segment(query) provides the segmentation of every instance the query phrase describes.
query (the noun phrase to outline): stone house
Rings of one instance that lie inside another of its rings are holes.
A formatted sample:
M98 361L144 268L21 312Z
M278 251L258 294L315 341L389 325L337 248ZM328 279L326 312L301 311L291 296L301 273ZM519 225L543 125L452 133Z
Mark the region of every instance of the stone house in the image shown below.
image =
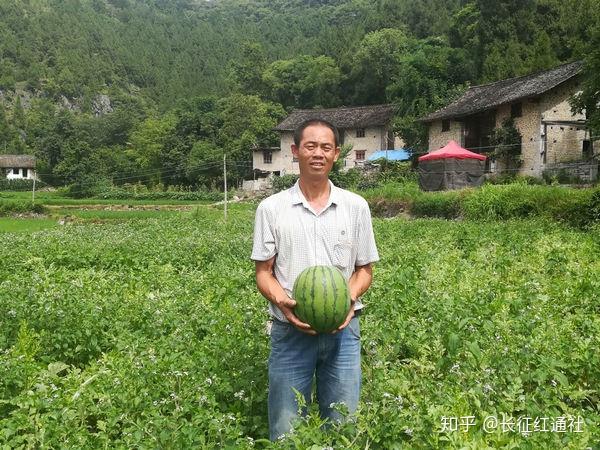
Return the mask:
M35 170L35 157L28 155L0 155L0 174L4 176L4 178L11 180L18 179L38 179Z
M597 162L593 160L593 143L586 128L586 114L573 114L568 100L581 89L579 77L582 66L581 62L577 61L534 74L471 87L457 100L420 120L429 126L429 152L445 146L450 140L454 140L467 149L484 154L493 152L490 137L494 129L501 127L507 118L513 118L515 126L521 135L521 164L517 167L506 167L505 161L489 158L487 170L492 172L510 169L523 175L540 176L544 170L551 170L557 167L567 167L583 178L597 176Z
M280 147L266 149L258 148L253 151L253 167L255 172L263 175L272 174L279 175L299 173L298 163L293 158L291 148L293 141L293 130L306 120L314 118L326 120L338 127L340 134L340 144L352 144L352 149L345 159L344 164L346 169L361 166L366 162L370 155L377 151L399 148L403 145L402 141L393 134L391 127L391 123L395 110L393 105L385 104L367 106L334 108L330 109L302 109L294 110L281 122L275 128L280 134Z

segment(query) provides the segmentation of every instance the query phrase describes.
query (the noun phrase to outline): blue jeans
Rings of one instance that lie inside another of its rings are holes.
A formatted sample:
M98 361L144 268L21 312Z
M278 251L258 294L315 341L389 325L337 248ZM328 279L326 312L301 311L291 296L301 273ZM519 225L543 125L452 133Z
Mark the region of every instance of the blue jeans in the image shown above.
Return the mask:
M289 431L298 415L298 406L293 388L303 395L307 404L310 402L313 379L316 375L316 394L321 417L334 421L340 421L344 418L340 413L332 408L332 404L343 402L351 413L355 412L358 404L361 381L360 354L360 329L359 320L356 316L344 330L334 334L320 334L313 336L300 332L292 325L277 320L273 321L271 332L271 351L269 359L269 391L268 402L270 439L275 440Z

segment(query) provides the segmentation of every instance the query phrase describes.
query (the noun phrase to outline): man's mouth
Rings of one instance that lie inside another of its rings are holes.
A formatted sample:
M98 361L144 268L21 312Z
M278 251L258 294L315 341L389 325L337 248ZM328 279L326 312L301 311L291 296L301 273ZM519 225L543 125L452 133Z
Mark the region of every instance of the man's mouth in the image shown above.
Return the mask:
M314 162L310 163L310 165L311 167L320 168L324 167L324 163L318 162Z

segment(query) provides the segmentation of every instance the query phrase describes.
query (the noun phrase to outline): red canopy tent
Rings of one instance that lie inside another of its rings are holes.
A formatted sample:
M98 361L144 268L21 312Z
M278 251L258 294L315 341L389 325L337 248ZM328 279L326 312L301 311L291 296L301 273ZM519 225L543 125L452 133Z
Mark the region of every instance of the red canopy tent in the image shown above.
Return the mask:
M475 153L463 148L452 139L446 146L440 149L429 153L418 158L419 164L419 182L421 189L429 191L451 189L456 189L467 187L480 186L483 182L486 156Z
M429 153L418 158L419 162L422 161L432 160L436 159L453 158L463 159L472 158L484 161L487 157L470 151L466 149L461 147L456 141L450 140L447 145L442 148L435 151Z

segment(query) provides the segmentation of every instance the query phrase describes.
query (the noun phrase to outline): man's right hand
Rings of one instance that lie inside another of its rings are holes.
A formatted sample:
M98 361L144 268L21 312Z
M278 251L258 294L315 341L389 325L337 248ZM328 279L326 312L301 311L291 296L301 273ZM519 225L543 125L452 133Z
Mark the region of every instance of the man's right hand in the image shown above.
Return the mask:
M296 302L292 299L288 297L283 298L279 300L279 299L275 302L276 306L280 309L288 321L300 331L311 335L315 335L318 333L308 324L303 322L294 314L293 309L296 305Z

